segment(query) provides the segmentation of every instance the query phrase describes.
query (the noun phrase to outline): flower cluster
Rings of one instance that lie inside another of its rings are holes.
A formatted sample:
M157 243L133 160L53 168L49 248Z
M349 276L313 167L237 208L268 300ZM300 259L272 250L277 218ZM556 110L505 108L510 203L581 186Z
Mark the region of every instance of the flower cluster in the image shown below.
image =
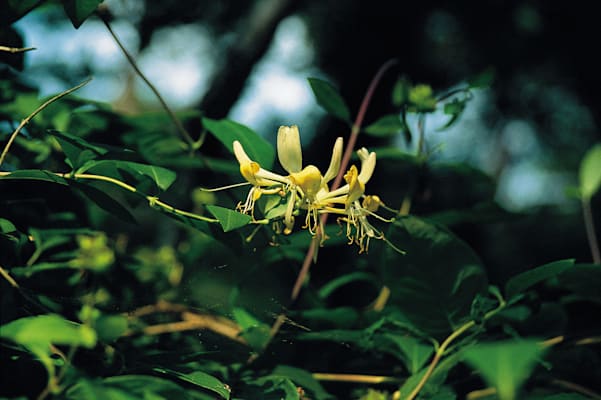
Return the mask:
M384 239L383 234L370 224L367 217L372 216L390 222L374 213L382 203L378 196L365 196L365 186L374 172L376 161L376 153L363 148L357 151L361 163L359 171L353 164L344 176L346 184L334 190L330 190L328 183L339 173L343 149L343 140L340 136L335 142L329 166L324 174L314 165L303 166L299 131L297 126L281 126L278 131L277 140L277 151L279 162L288 175L284 176L267 170L251 159L237 140L233 142L234 153L240 165L240 173L252 186L244 203L239 203L237 209L241 212L253 216L256 201L263 195L278 195L286 199L286 206L283 214L284 234L292 233L296 218L302 211L306 211L303 228L307 228L313 236L321 232L322 241L326 239L320 216L325 213L338 215L338 223L346 223L346 234L350 244L356 243L362 252L368 250L370 239Z

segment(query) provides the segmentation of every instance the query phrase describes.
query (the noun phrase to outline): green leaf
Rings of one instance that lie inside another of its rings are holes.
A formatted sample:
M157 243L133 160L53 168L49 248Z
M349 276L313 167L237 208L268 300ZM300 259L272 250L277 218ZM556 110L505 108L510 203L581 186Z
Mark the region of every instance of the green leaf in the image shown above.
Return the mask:
M226 208L214 205L207 205L206 208L214 217L218 219L220 224L222 227L224 232L228 232L236 229L246 225L252 220L251 216Z
M162 374L175 378L179 380L210 391L216 393L221 396L221 398L228 400L230 399L230 388L227 386L218 379L208 374L201 371L196 371L189 373L183 373L171 369L161 368L153 368L153 371Z
M263 389L263 393L260 398L284 400L302 400L296 386L290 379L284 377L267 375L269 376L257 378L252 381L251 384L261 386Z
M72 187L80 192L87 198L95 204L110 214L126 222L133 224L138 224L134 217L129 211L129 210L111 196L104 191L90 184L75 181L70 183Z
M44 366L48 372L48 380L54 376L54 365L51 355L51 344L60 345L83 346L81 347L91 348L95 346L97 340L95 331L88 326L74 323L54 314L36 316L21 318L0 326L0 337L6 339L10 340L21 345L35 355Z
M66 133L54 130L50 130L49 133L57 139L65 155L67 163L75 170L90 160L97 158L108 153L109 149L107 147L93 144L80 137Z
M585 155L581 163L579 172L581 196L585 199L589 199L598 191L601 186L601 142L590 149Z
M454 98L450 103L445 103L443 111L445 115L450 115L451 117L443 126L437 129L439 131L445 130L454 124L459 118L463 112L466 106L467 98L458 99L460 98Z
M63 178L49 171L41 170L35 170L17 170L12 172L8 175L4 176L0 176L0 179L10 180L14 179L21 180L37 180L55 183L63 185L68 185L68 182Z
M249 344L252 348L258 351L264 349L271 339L270 332L270 327L256 318L251 314L242 308L236 307L232 310L234 319L240 326L243 330L242 336Z
M404 124L400 119L399 115L394 114L390 114L382 117L372 124L371 124L365 128L365 133L375 137L390 137L395 135L402 131L406 128Z
M166 168L129 161L115 160L89 160L77 170L77 173L82 173L88 171L93 172L99 169L105 172L104 168L119 170L120 169L127 171L134 175L142 175L148 177L163 191L167 190L176 179L176 173ZM117 172L113 172L113 177L120 178L120 174Z
M329 83L323 80L316 78L308 78L309 83L319 105L325 109L330 114L350 124L350 112L344 100L333 86Z
M136 399L152 400L159 399L167 400L176 399L188 399L187 391L175 383L170 380L148 375L121 375L119 376L114 376L103 379L102 383L98 383L99 386L125 392L128 397L115 399L115 400L130 399L129 395L134 395ZM102 396L96 399L104 399Z
M388 393L384 391L380 391L370 388L368 388L366 393L359 398L358 400L386 400L389 398Z
M392 93L392 104L398 107L402 105L407 103L409 99L410 82L405 78L401 76L396 82L393 88Z
M106 400L140 400L139 396L133 393L128 392L120 388L113 387L105 384L100 381L85 379L79 379L73 386L69 387L65 394L67 399L72 400L97 400L101 399Z
M424 365L433 353L434 351L432 344L425 344L419 339L409 336L402 336L394 334L384 334L384 336L397 346L403 354L403 359L405 366L411 374L417 373Z
M127 331L128 327L128 322L127 318L121 315L102 315L94 322L94 327L100 340L107 342L111 342L114 341L120 337Z
M103 0L62 0L63 6L73 25L76 29L80 27L83 22L95 11L99 4L103 2Z
M419 329L435 336L445 336L457 326L469 319L472 301L478 293L485 293L487 289L487 279L480 261L471 248L445 228L415 217L410 216L400 218L391 225L386 236L389 241L407 251L405 256L385 246L379 265L383 282L392 289L389 304L399 307L400 311Z
M433 94L432 88L429 85L419 84L411 88L409 92L409 102L415 107L417 112L429 112L435 110L437 101Z
M9 220L2 218L0 218L0 233L9 233L14 232L17 230L15 226Z
M272 376L280 376L288 378L291 380L297 385L305 390L311 392L309 397L318 400L330 399L334 397L326 392L320 383L313 377L311 373L303 369L285 365L278 365L271 373Z
M583 300L601 304L601 292L599 289L601 286L601 267L597 264L577 264L561 273L558 277L557 284L560 288L569 290L572 294L573 300Z
M30 317L26 317L12 321L2 326L0 330L0 337L9 339L26 347L33 345L44 345L49 344L82 346L88 348L94 347L96 343L96 333L88 326L79 324L66 320L58 315L50 314Z
M252 160L258 162L262 168L268 169L272 168L275 156L275 152L272 145L267 141L248 127L228 119L215 120L203 117L202 121L207 130L217 138L229 151L233 153L233 143L236 139L241 143L245 151ZM233 157L232 164L236 165L238 163Z
M482 344L477 344L466 349L464 355L465 361L478 371L489 385L496 387L500 400L513 400L517 398L517 392L526 379L530 376L539 358L544 352L543 347L535 340L525 340L515 341L511 340Z
M419 398L429 399L434 398L438 394L445 396L449 395L448 391L443 385L446 380L449 371L462 361L462 352L459 351L442 359L420 392ZM417 386L426 372L429 366L426 366L419 372L410 376L402 385L399 390L403 394L410 394Z
M3 10L3 14L6 14L0 17L0 21L6 20L7 26L12 23L16 21L41 4L45 0L8 0L7 3L8 9Z
M552 262L524 272L513 277L505 284L505 293L508 300L522 293L526 290L538 283L558 275L574 266L574 259L567 259Z

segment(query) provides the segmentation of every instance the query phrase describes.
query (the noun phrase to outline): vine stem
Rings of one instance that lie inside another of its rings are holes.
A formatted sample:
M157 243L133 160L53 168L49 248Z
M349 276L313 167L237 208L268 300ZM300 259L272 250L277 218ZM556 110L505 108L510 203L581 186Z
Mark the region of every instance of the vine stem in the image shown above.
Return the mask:
M37 109L24 119L23 119L19 125L11 135L0 156L0 166L1 166L13 142L22 128L30 122L36 115L55 101L79 89L87 84L91 81L91 77L83 82L69 89L54 96L46 101L41 105Z
M353 152L366 112L375 91L385 72L398 62L395 58L383 64L372 79L360 106L355 121L352 126L350 136L343 155L338 173L332 185L331 190L335 190L339 188ZM291 298L293 301L297 299L319 245L321 233L318 226L318 231L312 240L307 252L300 271L293 287L291 294ZM319 226L325 226L329 214L325 213L320 218L321 222Z
M101 175L70 173L65 173L49 172L49 173L65 179L82 179L104 181L113 184L133 193L143 196L148 201L150 206L158 206L172 213L203 221L210 223L218 223L219 219L210 218L183 210L179 209L160 200L156 197L146 195L138 191L135 187L128 184L117 179ZM0 177L10 175L10 172L4 172L0 171ZM257 223L263 224L263 221L257 221Z
M601 264L601 255L596 235L590 200L590 198L583 198L582 203L585 226L587 237L593 260L594 264Z
M125 47L111 27L106 17L102 16L100 17L109 32L121 50L136 73L147 85L158 99L161 105L165 110L180 134L187 143L190 150L194 150L195 146L195 142L175 114L167 104L157 89L147 78L141 71L132 55Z
M433 373L435 368L452 342L464 333L476 325L476 321L471 320L452 332L442 343L438 348L428 368L417 385L405 400L411 400L415 399ZM506 305L506 302L499 296L499 306L493 310L490 311L484 315L483 320L487 320L503 309Z

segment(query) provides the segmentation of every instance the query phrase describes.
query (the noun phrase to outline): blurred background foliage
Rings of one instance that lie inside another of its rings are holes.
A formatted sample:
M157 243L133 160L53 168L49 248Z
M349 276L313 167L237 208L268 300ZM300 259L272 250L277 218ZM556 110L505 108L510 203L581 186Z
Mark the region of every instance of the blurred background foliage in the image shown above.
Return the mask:
M203 138L200 155L187 155L177 132L154 95L133 70L100 19L94 15L76 30L58 2L45 2L22 18L7 11L0 18L0 45L38 48L21 54L0 53L0 136L2 142L39 103L39 98L58 93L93 75L93 82L45 110L22 133L2 167L6 171L31 168L68 171L58 138L44 133L51 128L119 149L135 149L128 159L177 170L177 180L160 198L178 207L203 214L211 203L233 208L245 190L209 193L194 188L214 187L239 181L238 166L215 137L203 133L202 117L216 119L227 117L248 126L274 145L277 126L299 124L306 163L326 164L335 137L348 135L348 125L327 115L316 103L306 77L319 77L335 84L354 116L370 81L381 65L393 57L399 61L383 78L368 109L365 126L398 110L393 101L394 84L402 77L411 85L428 84L438 97L479 79L492 84L473 89L461 117L446 129L449 116L439 109L425 118L425 165L411 156L417 150L419 117L409 114L406 121L413 135L360 134L357 148L383 149L369 190L397 210L407 195L412 197L411 213L446 226L475 250L453 252L449 268L466 262L479 267L463 289L467 296L448 306L469 315L471 299L491 282L501 287L515 274L558 259L590 260L579 201L565 193L578 184L578 169L582 156L601 136L601 48L598 9L584 1L495 1L472 2L306 1L279 0L183 2L179 1L105 0L99 10L194 139ZM97 334L119 331L120 321L107 319L160 301L187 304L195 311L227 315L247 329L244 339L260 350L271 322L283 311L292 318L270 350L278 359L260 358L256 368L273 369L275 364L299 363L297 354L305 354L301 363L307 370L345 369L354 372L390 374L391 357L408 360L394 337L374 365L360 358L376 346L347 333L339 337L299 336L307 322L314 330L368 325L379 346L389 327L369 325L378 319L355 311L370 307L383 282L393 286L410 273L435 282L440 270L420 271L429 247L411 235L425 228L411 218L403 222L405 230L391 237L415 250L402 269L386 268L399 260L381 243L373 243L369 255L357 256L355 248L341 250L343 241L334 234L331 244L320 250L319 261L310 274L313 290L304 291L298 307L288 297L310 238L303 231L281 239L281 247L268 247L273 238L268 231L259 231L246 246L251 227L229 235L213 227L187 228L147 207L139 207L144 201L104 184L73 189L47 182L0 182L0 212L23 234L1 239L0 266L61 262L76 252L71 268L86 264L87 273L63 269L22 275L28 296L2 295L2 320L7 321L32 313L29 296L43 309L75 317L81 300L107 314L104 322L96 315ZM103 354L104 376L124 370L156 364L154 357L174 357L189 370L202 369L227 381L229 372L223 365L238 363L247 350L205 331L191 335L141 336L119 344L119 355ZM528 299L538 321L516 327L517 332L548 336L540 327L597 329L585 323L600 304L556 307L553 286L546 295ZM409 319L429 334L440 338L452 325L425 296ZM217 353L210 361L192 361L172 350L178 346L188 352ZM335 352L311 353L313 340L332 340ZM331 287L324 296L323 285L355 271L369 273ZM414 300L393 289L391 301L406 311ZM151 180L130 174L150 194L162 192ZM94 376L98 353L78 354ZM82 199L92 198L101 203L99 191L118 201L99 207ZM598 376L592 369L578 380L584 385L594 385ZM433 284L422 293L447 293L451 289ZM242 367L235 379L250 380L253 374ZM298 371L281 370L268 376L299 376ZM45 382L33 382L28 390L38 394ZM161 313L145 324L169 322ZM349 396L348 389L333 385L329 390ZM592 210L600 210L601 197L592 197ZM601 225L601 210L594 214L597 227ZM382 269L371 276L373 264ZM589 361L598 367L599 355ZM36 235L35 246L26 238ZM153 348L157 354L138 351ZM583 358L562 354L569 360Z

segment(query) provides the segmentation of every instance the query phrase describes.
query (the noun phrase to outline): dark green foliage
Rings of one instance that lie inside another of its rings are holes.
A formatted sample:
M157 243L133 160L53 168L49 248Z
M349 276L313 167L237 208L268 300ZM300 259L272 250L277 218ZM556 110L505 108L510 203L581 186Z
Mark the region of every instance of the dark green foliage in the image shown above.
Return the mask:
M170 117L161 112L124 116L102 103L91 104L69 96L51 104L27 124L10 147L5 143L19 123L44 101L10 74L0 79L1 150L7 149L0 171L0 373L12 379L0 386L0 398L144 400L173 399L287 399L416 399L451 400L486 394L502 400L525 399L579 400L600 391L601 266L582 262L577 255L529 264L511 251L520 238L495 234L497 226L522 220L525 215L508 212L497 203L495 178L465 163L439 163L422 147L405 151L393 144L401 134L406 144L427 141L430 130L449 128L469 109L473 89L490 86L494 73L490 68L458 88L440 94L430 85L399 78L385 89L388 106L373 110L369 125L352 128L377 156L377 168L368 183L348 172L345 181L361 192L356 201L318 204L315 219L330 211L323 242L319 244L298 298L291 299L291 291L313 239L305 217L310 201L291 203L291 187L302 186L303 177L288 178L281 186L255 184L221 190L209 189L243 182L242 169L232 152L235 139L262 169L280 172L274 147L275 132L261 135L234 120L205 118L199 111L178 112L175 117L198 130L199 140L191 145L179 137ZM308 79L317 103L331 116L351 125L353 117L347 103L331 83L315 78ZM583 156L577 196L590 207L601 184L599 146ZM97 8L101 0L61 1L74 27L79 27ZM9 1L5 19L13 22L42 3ZM434 112L443 116L442 125L422 130L407 121L426 121ZM290 203L294 206L295 229L288 236L282 232ZM308 144L307 158L323 158L318 145ZM493 236L494 249L487 248L479 234ZM363 170L365 160L354 159L350 162ZM537 233L557 228L539 225ZM327 158L314 163L327 166Z

